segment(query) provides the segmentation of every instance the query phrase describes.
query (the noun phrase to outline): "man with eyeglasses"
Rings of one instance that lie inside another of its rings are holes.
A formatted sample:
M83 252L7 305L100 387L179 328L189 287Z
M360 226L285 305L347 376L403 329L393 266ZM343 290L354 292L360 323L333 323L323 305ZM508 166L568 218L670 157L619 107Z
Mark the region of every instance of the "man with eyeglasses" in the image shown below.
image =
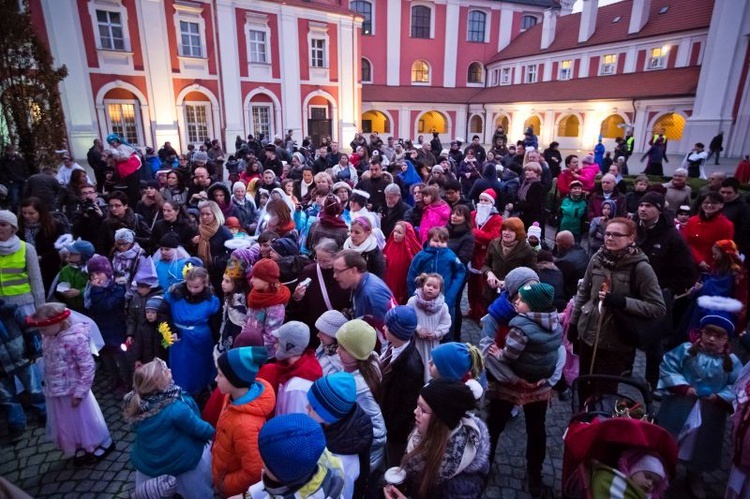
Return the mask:
M353 250L343 250L336 255L333 264L333 272L334 278L342 289L352 291L352 297L351 318L361 318L367 315L372 316L376 324L380 325L384 324L386 312L397 304L392 293L383 280L367 271L367 263L361 255Z
M109 196L108 207L108 213L102 224L102 229L100 237L102 251L110 252L114 245L115 240L114 236L116 231L121 228L127 228L135 232L135 240L143 249L148 249L150 241L150 229L141 215L135 213L128 205L128 197L122 191L115 191Z

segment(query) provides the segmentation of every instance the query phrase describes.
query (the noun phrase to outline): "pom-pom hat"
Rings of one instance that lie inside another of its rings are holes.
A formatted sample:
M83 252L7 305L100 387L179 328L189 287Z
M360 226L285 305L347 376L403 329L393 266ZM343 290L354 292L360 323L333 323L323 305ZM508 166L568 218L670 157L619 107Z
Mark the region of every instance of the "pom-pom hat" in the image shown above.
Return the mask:
M528 230L527 239L533 236L534 237L541 240L542 233L541 228L538 222L534 222L529 228Z
M483 197L488 198L493 204L496 200L496 193L493 189L489 188L485 190L479 195L480 200Z

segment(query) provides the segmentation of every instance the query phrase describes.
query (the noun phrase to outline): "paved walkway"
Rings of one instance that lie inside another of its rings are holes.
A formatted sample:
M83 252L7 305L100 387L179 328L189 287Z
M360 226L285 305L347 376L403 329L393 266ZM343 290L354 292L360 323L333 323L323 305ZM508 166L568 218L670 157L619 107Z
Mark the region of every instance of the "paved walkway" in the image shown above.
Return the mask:
M69 460L64 460L61 453L45 440L44 431L32 420L23 439L12 447L7 440L7 435L0 433L0 475L20 487L35 498L129 498L133 488L134 473L129 461L129 448L133 440L121 415L120 401L111 393L103 392L108 380L98 378L94 389L118 448L96 465L76 469ZM525 430L522 413L507 425L501 441L484 498L523 499L531 497L525 490ZM545 484L553 486L556 497L560 497L562 482L562 436L571 414L569 403L560 402L555 398L547 415L548 449L544 470ZM727 454L720 470L707 477L713 498L723 497L729 463ZM465 319L463 329L463 338L478 344L480 331L476 323ZM678 478L669 496L673 498L690 497ZM641 356L635 365L637 373L642 371L643 361ZM4 422L0 421L0 431L6 432Z

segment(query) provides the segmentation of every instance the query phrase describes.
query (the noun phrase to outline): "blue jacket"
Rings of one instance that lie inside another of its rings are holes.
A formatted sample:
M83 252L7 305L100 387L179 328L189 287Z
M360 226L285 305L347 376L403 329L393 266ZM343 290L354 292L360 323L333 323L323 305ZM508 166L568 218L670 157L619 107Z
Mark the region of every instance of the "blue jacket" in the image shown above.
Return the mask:
M415 255L410 266L407 278L407 285L409 296L413 295L416 287L415 280L421 273L436 273L442 276L444 281L444 287L443 291L446 303L452 311L466 275L466 268L451 249L446 247L442 248L434 248L428 246Z
M85 299L87 315L98 325L106 346L119 347L125 340L126 325L125 302L125 286L116 283L111 279L109 285L105 287L87 285L84 294L89 296Z
M504 289L501 293L491 304L488 308L488 313L495 319L498 324L507 325L517 315L515 309L508 296L508 291Z
M173 401L151 416L134 423L135 437L130 453L132 464L138 471L152 477L168 474L178 475L196 467L201 458L204 446L214 436L214 428L200 418L198 407L191 397L183 393L182 398Z
M353 308L353 314L355 318L361 318L366 315L370 315L382 323L384 323L385 315L388 310L396 305L395 299L392 293L383 280L371 273L365 272L359 284L352 294Z

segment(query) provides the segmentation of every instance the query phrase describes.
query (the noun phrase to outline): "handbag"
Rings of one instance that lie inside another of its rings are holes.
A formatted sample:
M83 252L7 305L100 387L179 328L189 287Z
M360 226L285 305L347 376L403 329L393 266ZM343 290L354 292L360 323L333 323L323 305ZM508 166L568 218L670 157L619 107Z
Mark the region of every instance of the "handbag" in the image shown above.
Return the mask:
M673 297L670 289L662 288L661 292L666 308L665 314L657 318L646 318L634 315L624 310L616 309L612 310L615 323L615 328L619 340L625 344L642 350L647 348L652 344L669 336L672 332L672 307ZM631 267L630 284L630 296L638 297L633 288L635 280L637 264Z

